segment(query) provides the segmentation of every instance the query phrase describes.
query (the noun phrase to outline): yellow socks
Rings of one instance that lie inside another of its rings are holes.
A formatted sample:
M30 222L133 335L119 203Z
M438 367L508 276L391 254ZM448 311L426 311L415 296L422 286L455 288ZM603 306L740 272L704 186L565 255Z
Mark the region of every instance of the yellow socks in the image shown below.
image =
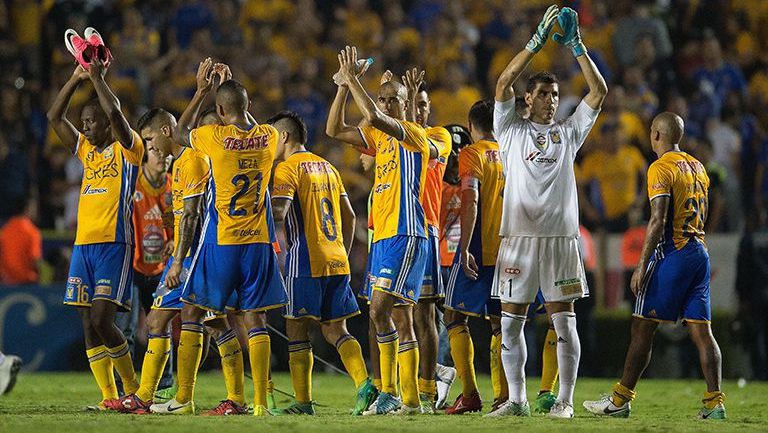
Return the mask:
M508 398L508 385L501 360L501 329L494 331L491 338L490 351L490 360L491 378L494 400L497 401L506 401Z
M399 368L399 373L402 401L404 405L411 407L420 407L418 380L419 353L418 348L418 343L416 340L400 343L397 357L397 361Z
M721 391L715 391L711 392L705 392L704 397L702 401L705 406L708 410L712 410L719 404L724 403L725 398L725 394Z
M342 362L353 381L357 389L368 377L368 373L359 342L351 334L347 334L342 336L336 341L335 345Z
M90 367L98 386L102 393L102 400L114 399L118 398L118 394L113 371L112 361L105 346L101 345L87 350L86 351Z
M310 341L292 341L288 343L289 361L289 366L296 402L301 403L309 403L312 399L312 384L311 380L313 364L313 360L312 347Z
M171 346L170 334L149 334L147 347L142 366L140 387L136 393L139 399L145 402L152 400L160 380L167 361L168 360Z
M194 389L198 368L202 354L203 332L204 327L201 323L195 322L183 322L182 324L178 351L177 370L178 390L175 398L180 403L186 403L193 400L194 393Z
M396 395L395 383L397 375L397 352L399 340L399 336L397 330L381 334L377 334L377 344L379 348L380 354L381 386L381 392L385 392L392 395Z
M133 365L127 341L123 341L123 343L115 347L111 348L107 347L106 349L112 361L112 365L116 369L122 380L125 393L128 394L133 394L138 390L139 386Z
M427 379L419 378L418 383L419 393L427 396L430 401L434 401L437 395L436 380L434 379Z
M613 388L613 392L611 398L612 403L616 406L620 407L627 403L632 401L635 398L636 394L634 391L626 387L620 383L616 383Z
M377 390L381 391L382 389L382 382L381 378L373 378L373 383Z
M254 328L249 331L249 352L251 369L254 387L254 407L260 406L267 407L267 390L269 378L270 362L270 338L266 328ZM256 408L253 413L256 415Z
M542 356L542 374L541 379L540 392L553 391L558 375L557 344L557 336L555 331L553 328L549 328L546 335Z
M231 400L241 405L245 405L244 388L244 365L242 349L233 329L229 329L228 331L219 337L216 341L221 359L222 369L223 374L227 391L227 399Z
M474 359L474 350L472 341L467 324L460 321L447 325L451 355L458 374L462 382L462 393L465 397L469 397L477 391L476 379L474 367L473 363Z

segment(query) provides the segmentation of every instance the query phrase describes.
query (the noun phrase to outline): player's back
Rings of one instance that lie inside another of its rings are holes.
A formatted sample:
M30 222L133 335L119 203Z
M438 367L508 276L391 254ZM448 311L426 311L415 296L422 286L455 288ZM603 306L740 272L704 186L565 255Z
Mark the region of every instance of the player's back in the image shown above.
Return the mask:
M288 246L286 265L286 275L297 277L316 277L349 274L349 264L342 234L341 217L341 197L347 194L337 171L331 163L319 156L308 151L301 151L292 154L275 168L274 197L293 200L286 219L286 227Z
M481 257L483 266L491 266L495 265L500 242L499 235L503 204L502 194L504 189L505 180L497 142L489 140L480 140L460 150L459 159L459 173L464 184L470 176L480 181L478 188L479 196L477 217L469 251L478 259Z
M206 221L204 227L204 242L222 245L236 245L256 243L270 243L273 236L273 228L270 203L267 188L270 177L277 144L278 133L271 125L254 125L249 128L243 128L233 125L207 125L194 129L190 134L190 143L194 149L209 157L211 169L210 192L208 199Z
M185 205L185 200L198 196L204 195L206 191L206 186L210 177L210 168L209 159L194 149L182 149L181 153L174 161L172 172L172 201L174 220L174 245L178 248L181 233L180 224ZM193 246L199 242L200 231L199 226L195 229L195 233L192 243ZM194 249L191 248L187 256L192 254Z
M696 159L687 153L670 151L664 154L649 167L648 174L649 200L663 196L670 196L668 215L661 242L665 251L682 248L691 240L695 240L704 244L704 226L707 217L709 178L703 165Z
M427 138L438 148L438 154L437 158L429 160L422 199L426 219L429 226L430 235L437 236L439 230L442 195L443 176L445 171L447 159L452 149L452 140L449 132L444 127L426 127Z

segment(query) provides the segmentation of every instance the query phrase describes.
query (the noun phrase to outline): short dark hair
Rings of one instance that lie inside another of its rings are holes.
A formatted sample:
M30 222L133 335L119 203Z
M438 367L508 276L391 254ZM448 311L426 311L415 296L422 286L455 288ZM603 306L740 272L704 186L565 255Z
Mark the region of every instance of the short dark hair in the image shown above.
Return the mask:
M303 145L307 143L307 136L308 134L306 125L300 115L293 111L284 110L271 117L267 122L268 124L273 125L278 122L282 121L286 121L290 123L289 134L295 137L295 141Z
M493 117L494 103L489 98L475 102L470 109L468 117L472 126L484 132L493 132Z
M138 131L141 132L145 128L151 126L155 120L162 116L166 118L170 116L169 112L162 108L153 108L143 114L138 121L137 126Z
M93 108L98 112L104 113L104 111L101 106L99 101L98 98L91 98L85 102L81 108L81 111L88 107L92 107Z
M550 72L542 71L535 74L529 78L527 84L526 89L526 93L533 93L539 83L550 84L559 84L559 81L556 75Z
M217 89L216 100L217 104L221 105L228 109L235 110L247 110L248 106L248 96L247 91L243 85L237 81L231 79L222 83Z
M417 90L417 93L424 92L430 93L429 92L428 87L426 81L422 81Z

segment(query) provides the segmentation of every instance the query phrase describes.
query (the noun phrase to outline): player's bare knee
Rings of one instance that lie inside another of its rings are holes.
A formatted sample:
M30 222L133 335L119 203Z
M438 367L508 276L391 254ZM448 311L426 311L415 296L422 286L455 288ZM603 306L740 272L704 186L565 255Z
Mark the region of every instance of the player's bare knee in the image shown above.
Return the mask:
M169 331L169 320L161 314L155 314L152 311L147 317L147 321L148 333L157 335L165 333Z
M466 324L468 320L468 316L464 314L457 311L446 309L444 317L446 324L458 322L462 322Z
M321 331L326 341L330 344L335 345L338 340L343 336L349 334L348 330L347 330L345 321L340 321L338 322L325 323L321 325Z
M246 325L247 329L262 328L266 328L267 324L266 313L262 311L263 312L246 312L244 315L244 321Z
M303 341L309 339L309 324L308 319L286 319L286 334L290 341Z
M503 303L502 302L501 307L503 312L515 315L527 315L528 308L528 304ZM546 311L550 311L549 309Z
M190 304L185 304L181 311L181 318L182 322L194 322L201 323L203 318L205 314L205 310L197 307Z

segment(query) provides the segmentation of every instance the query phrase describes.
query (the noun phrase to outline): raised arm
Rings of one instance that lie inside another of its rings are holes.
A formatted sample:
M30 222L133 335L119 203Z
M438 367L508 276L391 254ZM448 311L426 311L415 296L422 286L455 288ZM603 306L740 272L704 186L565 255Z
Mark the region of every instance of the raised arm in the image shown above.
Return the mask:
M89 78L88 72L80 66L77 66L72 75L64 85L57 95L51 107L47 113L48 120L62 143L73 153L75 152L79 135L79 131L67 118L67 113L71 98L81 82Z
M416 98L423 80L425 73L424 69L420 71L415 67L410 70L407 70L405 75L401 77L404 85L405 85L408 92L408 103L406 107L406 120L413 122L416 122Z
M345 84L337 87L337 91L335 97L330 108L326 125L326 134L330 137L349 144L360 150L365 149L366 145L356 126L347 125L345 119L346 101L349 93L349 89Z
M539 52L545 44L548 38L552 27L558 16L558 7L552 4L546 11L534 34L524 49L514 57L504 70L497 81L495 93L495 100L501 102L508 101L514 97L513 85L525 69L535 54Z
M211 74L214 65L210 57L200 63L196 76L197 88L195 93L192 99L180 117L177 126L177 134L179 143L184 146L190 147L189 133L196 127L196 122L201 108L213 85L213 80Z
M109 121L113 136L117 139L124 148L129 149L133 146L133 141L134 135L129 123L122 112L120 101L108 85L104 79L106 71L103 64L100 59L95 59L90 65L88 71L101 107L106 114Z
M350 254L354 238L356 220L356 216L349 200L348 196L344 195L340 197L340 211L342 223L342 232L344 244L348 255Z
M173 252L173 262L166 275L165 283L168 288L172 289L181 285L181 275L184 260L187 256L194 240L196 230L198 226L203 200L203 195L198 195L184 199L184 209L178 225L175 229L179 231L179 240Z
M630 287L633 293L637 297L642 291L642 285L652 252L658 244L661 239L667 216L670 198L667 194L654 198L651 202L651 214L641 254L640 260L632 276Z

